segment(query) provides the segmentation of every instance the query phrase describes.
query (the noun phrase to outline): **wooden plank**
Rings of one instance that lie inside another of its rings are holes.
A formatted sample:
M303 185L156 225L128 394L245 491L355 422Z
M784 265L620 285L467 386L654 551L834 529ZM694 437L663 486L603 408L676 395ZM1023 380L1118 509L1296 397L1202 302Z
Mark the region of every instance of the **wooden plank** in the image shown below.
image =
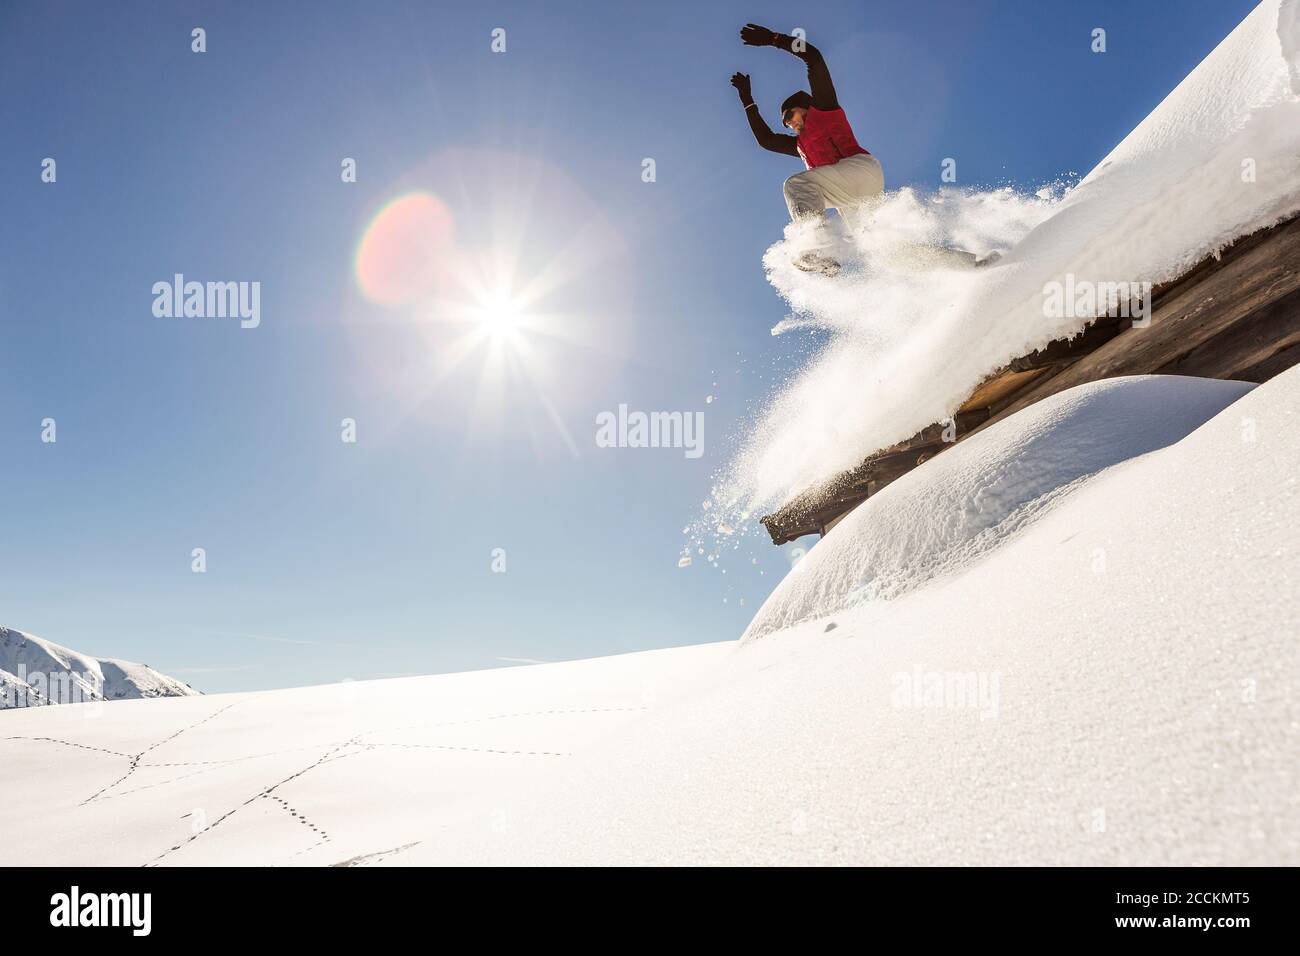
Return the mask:
M1048 369L1044 367L1020 371L1015 371L1008 368L1002 370L985 380L960 407L959 413L979 409L986 409L1003 398L1025 387L1046 373Z
M1300 288L1255 312L1226 332L1198 346L1179 358L1156 370L1160 374L1173 374L1204 377L1216 377L1260 382L1277 372L1268 370L1278 363L1269 361L1300 343Z
M1252 382L1264 382L1300 363L1300 345L1294 345L1276 353L1256 366L1246 370L1238 376L1238 380Z

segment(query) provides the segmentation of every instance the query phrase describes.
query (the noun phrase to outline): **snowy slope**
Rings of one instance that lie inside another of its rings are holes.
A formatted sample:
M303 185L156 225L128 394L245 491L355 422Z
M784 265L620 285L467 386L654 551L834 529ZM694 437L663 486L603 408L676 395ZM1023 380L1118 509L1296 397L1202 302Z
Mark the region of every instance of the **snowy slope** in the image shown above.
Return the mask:
M731 526L859 464L870 452L904 439L951 414L985 377L1010 360L1083 329L1088 316L1046 314L1044 290L1049 282L1166 282L1237 237L1300 213L1300 0L1265 0L1073 190L1045 189L1036 195L952 188L928 195L906 188L892 192L865 217L840 250L847 271L834 281L793 268L789 242L777 243L764 258L770 280L795 313L774 331L811 328L830 333L801 372L778 390L750 428L740 454L719 479L710 516L722 515ZM950 244L976 251L1007 250L997 267L976 270L945 268L935 263L932 244Z
M1101 472L964 573L920 588L898 601L883 601L742 645L720 680L591 752L572 779L508 808L520 820L511 839L454 842L412 850L412 859L563 860L588 862L1193 864L1300 863L1300 645L1300 478L1300 367L1252 391L1176 443ZM932 683L969 674L977 680L971 698L929 700ZM1152 418L1177 413L1168 402L1146 407ZM1069 445L1069 419L1056 437Z
M41 796L40 801L0 801L0 863L159 864L370 864L392 854L401 863L411 849L456 828L470 837L509 831L504 804L565 773L577 756L601 740L627 732L679 694L709 678L735 645L715 644L584 661L256 693L39 708L8 714L0 727L0 766Z
M1074 486L952 574L930 578L896 600L879 600L745 643L706 645L571 663L266 693L127 702L108 707L34 708L5 718L0 760L42 798L0 804L0 866L18 862L118 864L712 863L1036 863L1173 864L1300 863L1298 628L1300 624L1300 367L1231 401L1225 383L1184 379L1166 389L1145 378L1082 403L1067 397L1057 415L1016 414L1021 439L963 443L945 453L953 466L1004 444L1022 449L1021 478L1039 495L1060 479ZM1136 456L1074 480L1050 450L1091 445L1100 408L1118 395L1142 399L1141 414L1114 414L1111 439ZM1152 421L1174 421L1186 432L1190 417L1209 419L1177 441ZM811 565L796 574L835 576L835 567Z
M87 701L107 701L147 697L186 696L198 694L189 685L161 674L145 665L118 660L94 658L27 633L0 626L0 709L6 708Z

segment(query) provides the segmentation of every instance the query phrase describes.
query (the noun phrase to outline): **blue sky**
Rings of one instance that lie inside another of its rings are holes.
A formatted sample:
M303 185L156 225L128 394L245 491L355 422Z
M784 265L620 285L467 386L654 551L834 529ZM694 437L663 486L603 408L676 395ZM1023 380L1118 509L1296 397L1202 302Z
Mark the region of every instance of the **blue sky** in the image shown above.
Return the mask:
M734 638L789 564L787 552L753 537L725 576L703 565L676 567L683 536L747 413L801 357L792 342L768 334L786 310L764 281L759 258L786 221L780 185L799 165L754 147L728 76L747 71L767 119L803 76L793 57L739 45L737 28L750 20L787 32L801 26L825 54L858 139L883 161L888 187L936 188L943 157L957 158L960 185L1034 184L1089 170L1253 7L1246 1L912 3L696 4L495 3L6 4L0 10L3 224L0 228L0 622L91 653L143 661L212 692L498 666L506 659L561 659ZM439 370L457 341L426 309L382 307L361 294L352 267L359 240L379 209L412 189L436 194L454 214L458 242L484 256L517 247L519 279L557 279L535 304L564 336L472 349L445 374ZM153 316L151 286L178 271L192 279L260 281L262 325ZM705 456L694 461L675 449L598 449L594 417L623 403L633 409L705 412ZM1090 30L1107 28L1108 53L1090 53ZM357 419L358 442L339 441L342 418ZM358 182L340 182L342 158L357 159ZM190 52L193 27L207 29L207 53ZM57 160L57 183L40 182L43 158ZM194 547L207 550L208 572L191 573ZM40 441L44 418L57 420L57 443ZM490 51L493 28L506 29L506 53ZM492 573L492 549L505 549L506 573ZM656 182L641 181L643 158L656 160Z

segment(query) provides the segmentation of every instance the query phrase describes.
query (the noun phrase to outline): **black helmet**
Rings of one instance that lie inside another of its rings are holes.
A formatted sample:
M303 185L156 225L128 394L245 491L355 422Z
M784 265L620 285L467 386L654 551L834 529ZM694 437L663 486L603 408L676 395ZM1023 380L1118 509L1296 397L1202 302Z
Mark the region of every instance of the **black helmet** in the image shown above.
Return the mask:
M781 105L781 115L783 124L787 123L790 111L796 108L808 109L812 107L812 97L808 92L802 91L797 91L789 96Z

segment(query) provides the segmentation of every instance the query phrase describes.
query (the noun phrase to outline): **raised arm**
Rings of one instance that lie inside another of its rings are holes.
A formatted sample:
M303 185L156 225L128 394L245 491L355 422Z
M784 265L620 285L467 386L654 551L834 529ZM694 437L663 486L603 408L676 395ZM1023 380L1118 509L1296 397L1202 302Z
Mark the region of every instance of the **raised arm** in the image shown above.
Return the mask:
M819 110L835 110L839 108L836 93L824 58L815 46L791 36L780 34L755 24L748 24L739 32L745 45L764 46L774 46L798 57L805 62L813 106Z
M793 156L799 156L796 137L774 133L762 118L752 97L750 79L748 75L737 72L732 76L731 83L737 90L752 132L758 144L764 149Z

